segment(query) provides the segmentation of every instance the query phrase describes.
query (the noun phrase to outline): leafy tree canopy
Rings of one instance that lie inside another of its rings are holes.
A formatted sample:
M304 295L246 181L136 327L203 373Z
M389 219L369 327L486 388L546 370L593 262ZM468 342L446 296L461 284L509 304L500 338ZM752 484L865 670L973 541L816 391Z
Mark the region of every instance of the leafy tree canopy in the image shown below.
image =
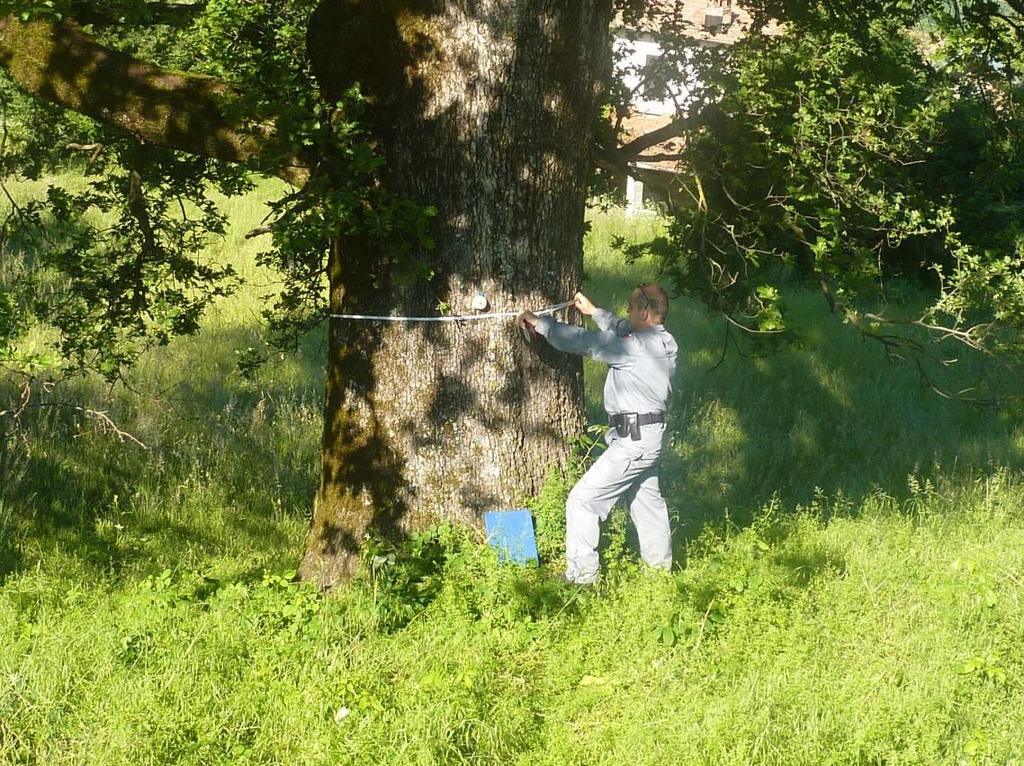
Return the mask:
M681 291L699 296L748 331L776 334L786 328L778 275L795 271L813 280L845 318L895 352L923 351L925 333L988 353L1019 354L1024 322L1024 115L1021 108L1024 25L1023 0L755 0L741 4L753 14L745 39L731 47L696 46L668 3L620 2L624 22L658 28L667 54L648 72L652 81L687 83L690 91L669 131L681 135L680 175L670 183L671 219L666 236L650 244ZM232 270L200 261L201 243L222 231L224 221L207 196L211 188L232 195L247 190L252 171L280 176L294 185L276 204L266 229L271 243L263 258L284 274L284 288L269 315L273 341L285 347L324 316L323 271L328 244L340 229L388 234L396 249L384 256L409 280L428 275L408 254L429 240L431 211L390 197L374 180L380 160L360 119L366 101L356 85L334 102L322 97L305 44L313 0L272 3L224 0L177 4L122 0L20 0L3 3L3 175L38 176L73 165L87 175L88 183L70 189L51 184L44 200L15 204L3 227L6 289L0 301L0 352L6 364L29 370L45 361L16 355L17 337L38 322L58 331L60 365L70 369L93 368L114 379L143 348L195 330L208 302L232 289ZM138 104L173 72L183 73L169 87L206 109L205 132L171 118L163 125ZM917 316L887 314L874 308L900 276L925 279L932 299ZM104 82L102 71L78 82L88 63L119 54L163 67L130 81ZM619 170L650 141L618 147L610 130L599 165ZM58 51L73 52L41 73L25 63L25 51ZM130 111L137 96L136 120L110 124L110 92ZM611 106L624 111L625 89L609 87Z
M35 178L72 169L81 170L88 182L67 187L50 181L45 198L21 204L8 195L12 208L3 230L8 269L0 347L6 363L30 372L43 365L68 371L93 369L114 380L145 348L197 330L200 316L212 300L231 291L237 282L233 269L204 263L201 250L210 237L223 234L225 220L208 194L212 189L229 196L249 191L253 172L282 176L294 186L275 203L267 230L273 242L261 258L281 271L285 282L274 310L270 311L272 339L286 347L323 315L322 263L331 237L341 226L385 228L408 222L415 231L423 212L400 203L384 204L371 179L378 162L358 122L363 102L355 88L336 104L321 99L305 55L305 30L313 2L270 4L223 0L185 6L129 1L104 3L15 3L7 20L6 77L2 84L4 123L3 175ZM19 334L36 322L58 331L58 358L25 357L13 351ZM187 72L180 103L168 101L167 129L149 97L175 71ZM41 48L49 70L39 73L20 70L25 52ZM114 125L61 107L68 104L94 116L118 109L136 117ZM125 53L125 69L106 73L94 66L97 60ZM136 60L162 67L140 83L127 70ZM186 120L197 99L208 99L211 113L191 127ZM211 125L228 137L218 146L198 145ZM73 22L80 17L94 22L83 28ZM115 93L115 105L100 99ZM59 89L68 82L71 96Z
M684 145L679 158L682 176L669 185L671 220L667 235L644 248L658 253L682 290L698 296L753 333L779 333L786 324L778 285L779 273L797 271L819 285L834 308L866 335L882 341L893 354L911 353L919 363L931 340L958 340L983 353L1019 355L1024 324L1024 90L1020 75L1024 48L1024 3L922 2L754 2L751 34L731 48L695 49L668 37L666 58L653 73L688 73L689 96L679 115ZM893 290L895 277L923 278L931 300L916 316L874 309Z

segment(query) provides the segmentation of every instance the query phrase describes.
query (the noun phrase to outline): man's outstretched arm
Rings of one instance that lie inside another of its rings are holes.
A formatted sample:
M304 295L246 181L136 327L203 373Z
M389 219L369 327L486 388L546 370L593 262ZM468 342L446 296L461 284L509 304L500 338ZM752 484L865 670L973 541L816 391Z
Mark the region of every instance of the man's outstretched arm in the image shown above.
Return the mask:
M581 327L566 324L545 316L538 316L529 311L524 311L516 318L517 325L522 328L534 330L545 338L555 348L564 352L593 358L611 365L620 365L626 362L631 356L627 340L612 329L613 321L606 322L606 327L599 331L589 331ZM593 316L597 322L597 314L606 314L614 320L614 315L596 307L581 293L577 293L574 304L583 314Z

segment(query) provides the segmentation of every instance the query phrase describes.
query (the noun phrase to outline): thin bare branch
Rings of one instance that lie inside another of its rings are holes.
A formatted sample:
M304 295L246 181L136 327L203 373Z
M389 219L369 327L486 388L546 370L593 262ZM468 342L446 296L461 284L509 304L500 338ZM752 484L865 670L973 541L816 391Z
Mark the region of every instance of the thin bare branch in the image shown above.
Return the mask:
M685 118L679 118L658 129L651 131L632 140L613 151L619 161L630 161L645 151L672 138L680 137L695 124L695 119L689 117Z
M244 236L245 239L250 239L272 233L274 229L273 226L268 225L254 228L247 232Z
M679 161L686 155L680 154L654 154L652 155L639 155L634 157L635 162L649 163Z
M90 156L86 163L85 171L87 174L89 170L103 152L105 145L101 143L84 144L70 143L66 145L66 150L75 151L91 152Z
M750 328L736 321L725 312L720 312L723 317L730 323L737 328L751 335L761 335L765 336L785 334L785 330L759 330Z
M9 417L14 421L18 430L22 431L22 419L29 410L55 409L79 413L85 419L95 423L100 433L112 435L121 442L131 442L144 449L148 449L147 445L134 435L121 427L112 419L107 411L94 409L69 402L33 401L34 387L37 387L47 394L52 392L56 384L52 381L38 381L27 377L20 386L17 402L8 409L0 410L0 418Z

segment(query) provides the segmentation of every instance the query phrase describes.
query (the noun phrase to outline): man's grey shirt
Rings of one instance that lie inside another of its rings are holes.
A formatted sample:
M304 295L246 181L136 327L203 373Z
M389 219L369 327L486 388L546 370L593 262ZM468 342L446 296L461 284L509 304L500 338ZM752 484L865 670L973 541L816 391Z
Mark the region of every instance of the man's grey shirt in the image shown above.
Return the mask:
M592 316L600 331L590 331L580 327L563 323L546 316L538 318L536 329L555 348L561 351L589 357L608 364L609 368L604 387L604 403L607 414L667 412L677 360L677 345L675 339L661 324L633 333L627 320L620 319L607 309L597 309Z

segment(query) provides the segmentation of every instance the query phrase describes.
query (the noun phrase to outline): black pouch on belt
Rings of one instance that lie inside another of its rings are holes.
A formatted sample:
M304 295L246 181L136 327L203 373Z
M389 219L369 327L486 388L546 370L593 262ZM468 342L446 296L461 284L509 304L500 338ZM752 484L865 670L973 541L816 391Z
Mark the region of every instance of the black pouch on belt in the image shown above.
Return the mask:
M641 436L640 432L639 413L621 413L612 416L612 423L616 430L617 435L621 438L626 438L628 435L630 439L635 441L640 440Z

